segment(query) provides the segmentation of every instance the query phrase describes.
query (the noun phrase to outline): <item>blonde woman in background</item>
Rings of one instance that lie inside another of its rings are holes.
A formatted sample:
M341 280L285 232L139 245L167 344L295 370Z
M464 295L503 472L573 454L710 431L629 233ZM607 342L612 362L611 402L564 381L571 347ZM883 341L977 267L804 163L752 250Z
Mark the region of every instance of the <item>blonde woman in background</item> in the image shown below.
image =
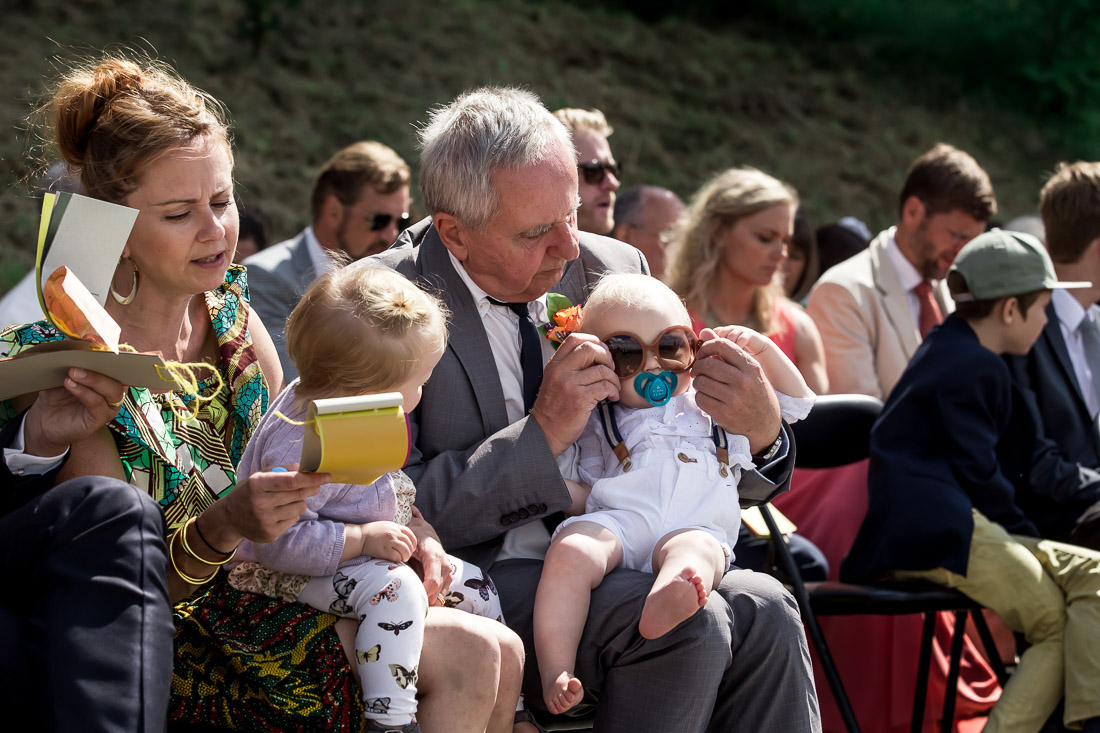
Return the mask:
M684 299L692 315L695 331L726 325L744 325L769 336L796 365L811 389L818 394L828 393L828 383L820 334L808 315L784 295L781 267L788 256L798 198L793 188L754 168L731 168L712 179L695 194L679 227L673 232L668 252L666 281Z

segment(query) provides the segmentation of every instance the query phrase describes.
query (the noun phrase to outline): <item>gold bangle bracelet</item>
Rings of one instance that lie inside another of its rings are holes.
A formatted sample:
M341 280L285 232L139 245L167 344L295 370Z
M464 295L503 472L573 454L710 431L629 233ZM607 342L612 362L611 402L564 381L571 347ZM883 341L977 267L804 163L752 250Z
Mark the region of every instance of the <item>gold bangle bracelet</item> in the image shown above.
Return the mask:
M191 585L199 586L212 581L218 573L217 568L208 578L196 578L185 573L180 569L175 559L173 547L177 536L183 528L181 527L169 537L168 546L168 554L172 567L180 578Z
M208 566L219 567L225 564L235 556L236 548L226 558L216 561L210 561L198 555L189 545L186 534L186 530L197 521L197 517L192 517L186 521L184 525L178 530L183 548L187 555L199 562Z

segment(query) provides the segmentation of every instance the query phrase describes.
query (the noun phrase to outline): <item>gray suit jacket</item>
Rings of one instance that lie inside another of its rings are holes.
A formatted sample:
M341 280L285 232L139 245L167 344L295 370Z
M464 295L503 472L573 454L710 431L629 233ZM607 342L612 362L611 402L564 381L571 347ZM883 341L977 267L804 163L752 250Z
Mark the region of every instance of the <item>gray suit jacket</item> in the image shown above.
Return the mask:
M405 231L392 249L363 261L387 265L441 297L451 313L448 348L423 390L423 398L410 418L414 446L405 470L418 486L417 507L434 526L449 551L484 568L490 567L501 548L505 531L565 509L571 500L540 426L529 416L510 424L491 348L470 292L453 267L444 246L428 218ZM610 238L580 233L580 258L568 263L558 284L552 290L582 304L599 278L607 272L649 272L643 256L634 248ZM773 494L786 487L793 462L793 451L782 451L769 469L775 483L754 472L743 477L741 491L750 495Z
M875 238L866 250L829 269L813 287L806 309L820 331L824 347L830 390L834 394L848 393L865 394L885 401L921 342L921 338L899 276L887 253L888 236L885 230ZM948 293L945 281L941 280L934 295L945 318L954 309L954 304Z
M304 230L298 237L281 242L246 258L243 263L247 269L251 304L272 337L282 365L285 382L289 382L298 376L297 370L287 354L285 335L285 322L316 275L306 244L306 238Z

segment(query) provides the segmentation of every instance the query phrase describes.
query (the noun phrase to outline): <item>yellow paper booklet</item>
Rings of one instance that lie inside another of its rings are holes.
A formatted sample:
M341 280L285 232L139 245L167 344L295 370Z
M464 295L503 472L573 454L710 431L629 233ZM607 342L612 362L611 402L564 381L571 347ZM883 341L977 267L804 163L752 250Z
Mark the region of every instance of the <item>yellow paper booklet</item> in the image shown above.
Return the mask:
M741 511L741 519L757 538L770 538L770 532L759 507L755 506ZM796 531L796 525L773 505L769 504L768 506L778 529L784 535L790 535Z
M404 401L400 392L352 397L311 400L305 429L300 469L304 471L331 473L334 483L369 485L388 472L399 470L407 462L410 446L408 430L402 406Z
M110 376L125 385L165 390L176 387L160 354L141 354L119 348L120 328L103 307L108 293L115 266L137 215L136 210L81 196L67 194L45 194L36 259L36 291L46 319L68 338L33 346L12 357L0 359L0 400L60 386L73 366ZM86 286L81 274L94 284L95 291Z

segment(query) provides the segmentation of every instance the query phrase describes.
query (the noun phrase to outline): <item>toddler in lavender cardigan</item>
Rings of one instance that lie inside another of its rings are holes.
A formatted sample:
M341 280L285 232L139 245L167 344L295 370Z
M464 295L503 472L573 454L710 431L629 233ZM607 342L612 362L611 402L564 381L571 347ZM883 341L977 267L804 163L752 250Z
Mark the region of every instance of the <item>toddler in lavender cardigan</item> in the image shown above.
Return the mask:
M501 620L500 604L491 581L479 569L449 555L443 564L443 591L430 600L420 578L408 562L420 560L417 535L434 537L434 533L412 505L416 488L403 472L387 474L371 485L325 484L317 495L306 499L307 508L298 521L274 542L261 544L242 542L230 580L238 588L296 600L326 612L359 620L354 651L368 718L367 730L419 733L416 715L417 669L424 637L424 619L429 605L447 605ZM289 318L286 329L287 346L301 374L274 400L246 448L239 469L245 475L297 463L300 457L308 404L311 399L400 391L408 413L419 403L422 388L446 347L446 316L439 301L393 271L380 268L356 267L336 270L313 282ZM278 588L256 586L265 578L278 578Z

